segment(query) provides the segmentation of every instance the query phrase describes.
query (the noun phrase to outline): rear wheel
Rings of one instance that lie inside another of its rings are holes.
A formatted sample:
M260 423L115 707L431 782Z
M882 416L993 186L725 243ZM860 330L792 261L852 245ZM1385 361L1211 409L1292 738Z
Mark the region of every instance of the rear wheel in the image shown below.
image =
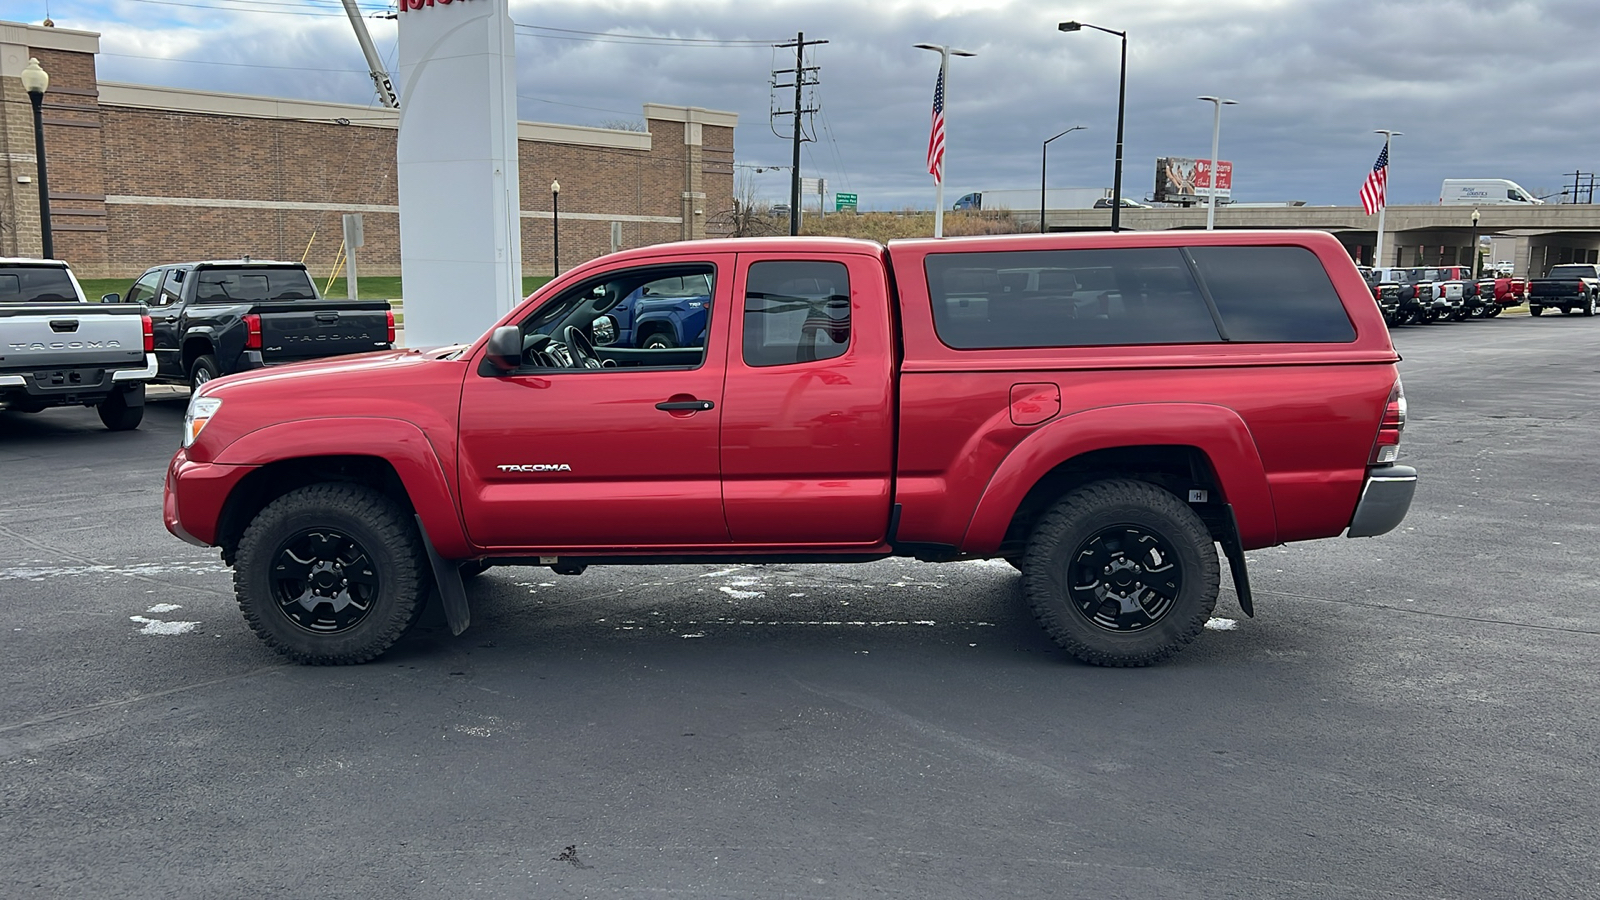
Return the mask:
M245 529L238 546L234 577L237 600L252 630L273 649L297 662L319 665L340 665L366 662L387 650L414 620L428 590L426 558L413 522L395 502L368 487L348 484L317 484L290 492L268 504Z
M142 405L129 405L128 391L115 390L95 408L103 424L108 430L119 431L136 429L141 422L144 409ZM141 386L135 390L143 391Z
M1220 574L1215 545L1204 523L1187 504L1168 491L1147 482L1118 479L1091 483L1068 494L1040 519L1030 539L1023 566L1025 595L1036 617L1058 644L1084 662L1109 666L1146 666L1168 658L1198 636L1216 604Z
M190 365L189 382L192 391L196 391L207 382L219 376L220 369L214 356L208 354L197 357Z
M1529 311L1530 315L1536 317L1541 316L1543 311L1543 307L1536 305L1529 305Z
M1596 312L1596 299L1594 295L1590 295L1587 299L1581 311L1583 316L1590 317L1594 316Z

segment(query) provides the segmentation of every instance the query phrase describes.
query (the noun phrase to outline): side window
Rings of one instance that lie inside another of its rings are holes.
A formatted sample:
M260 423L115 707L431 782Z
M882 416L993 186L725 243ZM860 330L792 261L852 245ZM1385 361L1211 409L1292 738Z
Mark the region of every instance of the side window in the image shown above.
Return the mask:
M1219 314L1230 341L1343 343L1355 339L1355 332L1339 296L1318 257L1302 247L1195 247L1188 250ZM1429 277L1452 274L1447 272L1428 272Z
M716 277L715 267L705 262L610 272L574 286L543 303L521 322L524 367L541 369L696 368L704 362Z
M928 255L925 266L936 331L944 344L957 349L1088 346L1218 342L1222 338L1180 248L1130 248L1124 249L1019 251Z
M747 274L743 318L743 360L751 367L767 367L830 359L844 355L850 340L850 290L846 265L837 262L803 261L753 262Z
M181 291L181 286L184 273L181 269L167 270L166 276L160 287L153 305L162 306L170 305L178 301Z
M162 270L156 270L147 273L140 277L128 291L124 302L153 304L155 301L154 297L162 275Z

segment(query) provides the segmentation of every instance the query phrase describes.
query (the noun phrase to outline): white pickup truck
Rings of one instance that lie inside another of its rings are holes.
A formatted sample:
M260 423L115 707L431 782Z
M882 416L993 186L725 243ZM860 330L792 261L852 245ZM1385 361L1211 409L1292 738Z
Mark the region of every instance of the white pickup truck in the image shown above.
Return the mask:
M156 374L152 322L141 305L88 304L80 285L66 263L54 260L0 258L0 409L34 413L51 407L94 406L108 430L135 429L142 419L146 382Z

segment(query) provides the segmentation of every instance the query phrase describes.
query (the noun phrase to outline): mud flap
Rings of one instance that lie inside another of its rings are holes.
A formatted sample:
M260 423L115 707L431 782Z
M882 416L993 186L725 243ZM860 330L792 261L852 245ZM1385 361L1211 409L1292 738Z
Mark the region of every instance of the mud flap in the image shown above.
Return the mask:
M1230 567L1239 604L1243 612L1249 617L1254 618L1253 600L1247 572L1245 559L1238 533L1237 521L1231 504L1226 504L1227 520L1224 534L1220 536L1219 540Z
M458 564L442 559L431 542L421 519L417 516L416 521L436 582L447 622L453 635L461 635L470 624L470 612Z

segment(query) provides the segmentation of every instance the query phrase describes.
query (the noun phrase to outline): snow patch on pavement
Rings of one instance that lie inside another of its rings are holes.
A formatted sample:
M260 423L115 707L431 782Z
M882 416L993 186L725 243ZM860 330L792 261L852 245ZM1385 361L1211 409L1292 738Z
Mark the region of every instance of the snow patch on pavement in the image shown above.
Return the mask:
M1204 626L1207 629L1221 631L1227 631L1236 630L1238 624L1236 620L1227 618L1214 617L1209 619Z
M130 620L143 625L138 633L146 635L180 635L194 631L201 623L192 621L185 621L167 622L148 618L141 616L129 616Z

